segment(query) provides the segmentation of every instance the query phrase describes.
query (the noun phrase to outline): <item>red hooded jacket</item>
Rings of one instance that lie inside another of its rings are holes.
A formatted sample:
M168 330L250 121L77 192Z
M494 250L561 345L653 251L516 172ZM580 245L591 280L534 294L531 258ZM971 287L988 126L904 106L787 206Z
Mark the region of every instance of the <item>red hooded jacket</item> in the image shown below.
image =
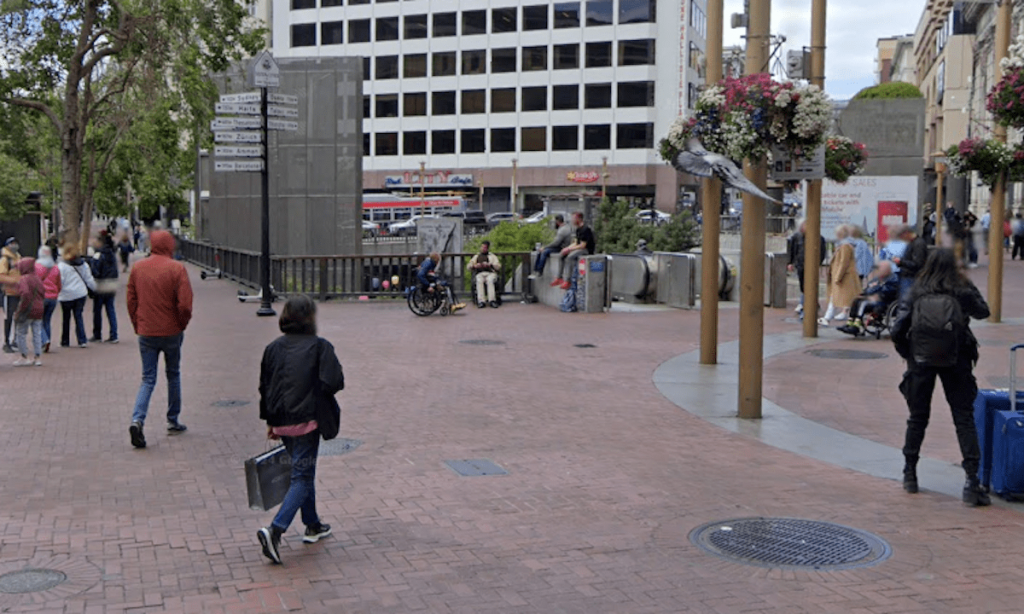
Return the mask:
M25 318L31 320L38 320L43 319L45 290L43 283L35 273L35 260L31 258L22 258L17 265L17 269L21 276L17 283L18 293L21 299L15 314L16 319Z
M135 264L131 271L127 287L127 307L136 334L140 336L168 337L180 334L188 327L192 314L193 293L187 271L182 264L172 259L175 244L173 236L165 231L155 231L150 234L151 255Z

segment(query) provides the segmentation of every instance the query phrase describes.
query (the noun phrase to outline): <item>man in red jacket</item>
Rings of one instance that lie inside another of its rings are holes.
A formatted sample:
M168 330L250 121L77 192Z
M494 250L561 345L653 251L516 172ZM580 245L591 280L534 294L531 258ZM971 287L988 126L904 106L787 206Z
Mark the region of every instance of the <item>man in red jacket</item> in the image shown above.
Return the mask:
M166 231L155 231L150 234L151 256L137 263L131 272L127 286L127 305L131 321L138 338L142 361L142 381L137 397L129 430L132 446L143 449L146 445L143 427L152 393L156 383L159 354L164 353L168 388L167 432L172 435L183 433L187 429L178 419L181 410L180 357L183 334L191 318L193 294L187 271L182 264L172 259L175 243L173 236Z

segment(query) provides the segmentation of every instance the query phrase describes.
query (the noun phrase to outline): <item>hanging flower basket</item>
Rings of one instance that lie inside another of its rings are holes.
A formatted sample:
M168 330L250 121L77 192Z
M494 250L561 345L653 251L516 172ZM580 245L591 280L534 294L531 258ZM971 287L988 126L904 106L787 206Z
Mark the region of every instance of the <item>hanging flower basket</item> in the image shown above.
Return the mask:
M851 176L862 173L866 164L868 157L865 145L843 136L831 136L826 140L825 155L825 176L836 183L845 184Z
M730 78L708 87L701 93L693 117L676 119L660 146L660 152L665 161L671 161L685 146L689 139L698 138L707 150L725 155L736 161L748 158L757 160L766 158L771 147L783 148L798 158L810 156L824 141L832 120L832 106L828 97L815 85L803 86L773 81L768 75L758 74L735 79Z
M1009 49L1008 57L1002 60L1001 65L1004 73L1001 79L992 89L987 98L987 108L993 115L996 121L1002 125L1019 128L1024 128L1024 34L1021 34Z
M991 188L1001 173L1006 171L1009 181L1020 181L1024 174L1024 150L1018 145L1015 149L994 139L971 138L949 148L946 153L951 173L958 176L965 176L977 171L982 182Z

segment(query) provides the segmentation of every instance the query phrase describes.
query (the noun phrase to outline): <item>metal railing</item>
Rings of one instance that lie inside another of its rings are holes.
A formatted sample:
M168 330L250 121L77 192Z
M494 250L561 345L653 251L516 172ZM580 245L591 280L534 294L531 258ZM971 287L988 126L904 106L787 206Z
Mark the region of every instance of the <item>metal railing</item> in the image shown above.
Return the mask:
M792 232L795 230L797 219L790 216L767 216L765 222L766 234L784 235ZM727 215L721 217L721 232L725 234L740 234L742 225L742 215Z
M323 256L273 256L271 260L271 285L276 295L305 294L324 300L335 298L354 298L362 296L383 297L403 297L405 289L414 283L418 267L425 257L421 254L402 254L398 255L364 256L341 255ZM180 252L184 260L210 270L219 270L223 277L252 288L259 288L260 272L259 253L180 239ZM531 270L531 255L528 251L507 253L495 253L502 265L502 277L506 282L506 293L524 294L528 287L527 278ZM474 253L454 253L443 255L437 271L450 280L456 289L470 290L471 275L466 268Z

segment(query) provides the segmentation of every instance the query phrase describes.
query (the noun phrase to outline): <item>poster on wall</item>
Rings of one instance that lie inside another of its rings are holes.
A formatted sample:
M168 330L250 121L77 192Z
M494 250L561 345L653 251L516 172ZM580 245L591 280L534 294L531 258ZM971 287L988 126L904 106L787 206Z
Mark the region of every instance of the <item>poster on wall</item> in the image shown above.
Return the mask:
M866 234L883 242L887 240L886 228L894 224L915 223L917 219L918 193L918 177L914 176L852 176L846 184L839 184L826 179L823 183L821 228L823 236L831 238L836 227L846 224L853 224L863 228Z

